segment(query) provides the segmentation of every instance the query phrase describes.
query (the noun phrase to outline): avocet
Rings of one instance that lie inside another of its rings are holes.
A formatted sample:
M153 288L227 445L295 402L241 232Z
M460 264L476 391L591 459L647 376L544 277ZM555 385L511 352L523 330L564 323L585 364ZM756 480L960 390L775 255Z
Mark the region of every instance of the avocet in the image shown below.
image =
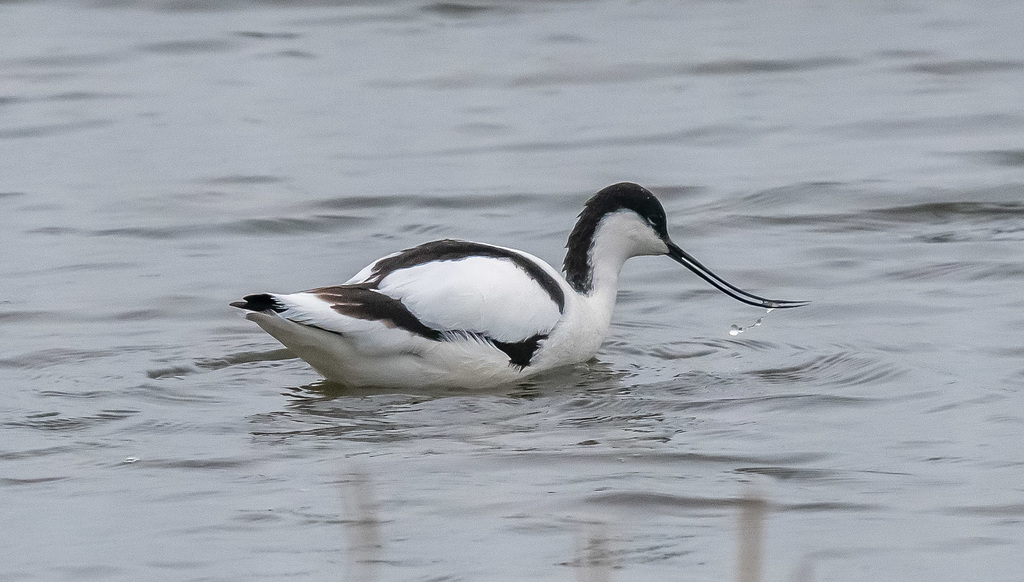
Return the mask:
M328 379L345 385L398 388L451 387L487 387L513 382L553 368L591 360L607 335L615 302L620 269L628 258L644 255L668 255L719 290L741 302L765 308L796 308L808 302L766 299L741 290L717 276L670 240L663 206L650 191L634 183L618 183L604 188L587 201L569 237L562 275L548 263L526 252L494 245L451 239L432 241L383 257L364 268L345 283L291 294L265 293L249 295L231 304Z

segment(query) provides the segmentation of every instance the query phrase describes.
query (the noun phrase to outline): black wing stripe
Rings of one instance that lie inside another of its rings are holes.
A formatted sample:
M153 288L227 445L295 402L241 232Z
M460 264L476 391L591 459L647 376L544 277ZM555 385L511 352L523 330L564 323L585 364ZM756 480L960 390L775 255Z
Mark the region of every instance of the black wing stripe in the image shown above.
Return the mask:
M518 253L502 248L484 244L450 239L444 239L429 242L404 250L397 254L380 260L374 265L371 276L367 282L375 286L390 273L402 269L437 261L451 261L480 256L510 260L541 286L548 295L558 306L560 313L564 312L565 302L564 292L556 279L541 267Z
M387 325L399 328L434 341L451 341L471 337L493 346L504 353L509 357L509 364L522 369L528 366L541 341L547 338L547 334L537 334L520 342L503 342L495 340L482 333L467 331L454 331L442 332L429 327L423 323L399 300L390 297L371 288L366 284L359 284L318 288L308 292L331 304L331 308L341 314L360 319L382 321Z
M362 285L343 285L314 289L308 292L331 304L332 309L340 314L359 319L381 321L386 325L399 328L432 340L440 341L442 333L425 325L400 301Z

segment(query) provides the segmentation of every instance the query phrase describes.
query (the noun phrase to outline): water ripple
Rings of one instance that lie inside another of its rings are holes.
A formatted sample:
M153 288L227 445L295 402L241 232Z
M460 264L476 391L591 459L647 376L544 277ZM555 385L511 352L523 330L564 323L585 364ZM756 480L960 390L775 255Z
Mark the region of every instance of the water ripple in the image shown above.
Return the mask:
M48 412L29 415L21 420L13 420L2 423L4 426L53 431L75 431L124 419L137 414L139 410L103 410L96 414L87 416L73 417L61 416L61 412Z
M894 364L850 352L819 355L801 363L789 366L766 368L745 372L769 383L790 385L796 383L806 383L814 385L853 386L890 382L903 376L908 370Z
M274 184L286 181L286 179L278 176L259 174L235 174L216 177L205 180L204 182L211 185L241 185L246 186L253 185Z
M513 5L496 3L494 4L484 4L450 1L439 1L426 4L420 7L421 11L447 17L460 18L472 17L492 13L509 13L514 11Z
M1024 277L1024 263L992 262L967 261L961 262L952 262L942 261L933 263L888 271L887 277L898 280L915 281L933 280L938 281L948 280L959 281L1002 280L1019 280Z
M37 55L10 60L0 63L4 65L12 65L41 68L61 68L86 67L109 64L121 60L121 56L114 53L106 53L86 54Z
M747 455L649 450L634 454L626 454L617 450L587 450L583 452L579 449L549 451L516 451L507 453L512 457L529 460L530 463L561 464L566 462L566 456L571 457L579 462L594 461L601 463L619 463L624 456L629 456L631 464L638 465L650 464L671 466L694 465L722 465L721 469L730 469L738 465L790 465L820 461L826 456L813 453L791 453L776 455Z
M267 351L245 351L214 358L200 358L191 363L177 363L169 366L151 369L146 372L147 376L152 379L171 378L177 378L202 372L219 370L242 364L261 362L272 362L297 358L294 354L285 348Z
M917 137L950 135L963 136L981 133L1003 133L1009 128L1018 128L1024 126L1024 116L1007 113L980 113L949 116L917 116L901 119L882 119L866 120L830 127L828 131L847 139L881 139L899 137Z
M81 131L105 127L113 125L114 121L105 119L93 119L71 122L42 124L24 127L5 129L0 129L0 139L19 139L43 137L60 136Z
M256 460L250 459L224 458L206 458L202 459L150 459L142 460L136 464L140 466L167 469L185 469L189 470L194 469L215 470L232 469L248 467L254 465Z
M780 198L772 191L775 209L760 215L734 214L729 218L730 222L769 224L784 226L803 226L813 231L833 233L901 231L917 240L934 243L999 240L1024 240L1024 227L1021 220L1024 216L1024 203L1014 200L973 201L955 200L930 201L917 204L870 208L851 212L835 212L827 214L809 213L787 213L780 205ZM1007 187L980 192L972 192L967 195L985 195L994 198L1019 198L1019 187ZM781 196L793 201L811 193L814 188L804 189L787 189ZM907 229L908 224L922 227L916 231Z
M194 40L178 40L154 42L141 45L139 49L144 52L158 54L185 55L225 52L234 47L234 43L221 39L198 39Z
M0 461L32 459L53 455L61 455L75 452L77 448L69 446L55 446L53 447L38 448L16 451L0 451Z
M557 152L608 148L639 147L662 144L683 144L707 146L740 145L772 131L772 128L727 124L713 124L666 131L641 134L577 137L570 140L553 140L514 142L457 147L434 150L397 152L389 154L375 153L347 156L352 159L395 159L443 156L460 156L493 153L514 153Z
M932 61L913 64L901 69L905 71L943 76L969 75L994 72L1016 71L1024 68L1024 62L1015 60L1005 60L966 59L962 60Z
M679 340L664 342L654 346L642 346L626 340L612 340L605 342L605 349L617 353L652 356L665 360L686 359L704 357L724 352L733 353L754 351L759 352L773 352L781 350L784 346L780 344L768 341L748 338L737 339L727 338L705 338L696 340ZM663 327L674 328L674 323Z
M841 406L867 406L879 401L875 398L842 396L823 394L784 394L780 395L766 395L747 397L720 398L701 400L694 400L669 406L676 410L720 410L736 408L741 406L770 404L774 403L783 405L788 409L820 408L825 410L834 409Z
M736 472L763 475L772 477L781 480L789 480L812 481L827 479L834 479L837 475L836 471L821 469L816 469L782 466L760 466L756 467L746 467L734 469Z
M995 165L999 166L1014 167L1024 167L1024 149L1008 149L1006 150L994 150L980 153L983 157Z
M814 57L801 59L727 59L707 62L691 67L688 72L694 75L735 75L794 72L850 65L855 63L853 59L840 57Z
M686 512L697 510L732 508L740 508L751 502L747 497L700 497L636 491L622 491L595 494L589 497L588 502L630 510L660 512L676 510ZM880 511L885 508L881 505L846 502L812 502L810 503L767 503L770 509L776 511L803 512L837 511L858 512Z
M197 236L212 236L225 234L250 236L257 235L299 235L309 233L325 233L341 231L366 222L369 218L340 214L319 214L309 217L288 217L250 218L211 224L184 224L168 226L131 226L90 230L66 227L46 227L29 230L29 234L60 236L71 234L82 236L113 237L154 240L168 240L193 238Z
M951 507L944 510L944 513L953 515L970 516L975 516L1010 517L1017 518L1024 517L1024 503L1011 503L1009 504L973 505L965 506Z
M38 369L58 365L76 364L88 360L113 356L119 353L109 350L86 350L54 348L29 353L14 357L0 358L0 368L31 369Z
M65 480L69 478L65 476L55 476L53 477L21 478L16 478L8 477L0 478L0 486L30 486L39 484Z
M538 87L562 85L573 85L633 83L664 78L694 76L725 76L781 74L852 65L857 61L849 58L830 56L790 59L771 59L749 58L725 59L697 63L689 62L625 62L602 66L584 65L507 76L482 73L427 77L399 80L392 79L375 81L373 85L386 88L419 87L441 90L461 89L479 87Z

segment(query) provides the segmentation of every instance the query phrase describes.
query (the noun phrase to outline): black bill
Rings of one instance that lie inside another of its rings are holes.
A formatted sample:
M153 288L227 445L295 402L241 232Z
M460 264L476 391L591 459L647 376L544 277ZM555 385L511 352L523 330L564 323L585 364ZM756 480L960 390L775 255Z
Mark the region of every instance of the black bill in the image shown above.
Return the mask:
M795 301L766 299L742 290L720 278L687 253L670 241L666 241L669 250L667 255L675 260L718 289L733 298L747 304L770 309L779 308L791 308L807 305L810 301Z

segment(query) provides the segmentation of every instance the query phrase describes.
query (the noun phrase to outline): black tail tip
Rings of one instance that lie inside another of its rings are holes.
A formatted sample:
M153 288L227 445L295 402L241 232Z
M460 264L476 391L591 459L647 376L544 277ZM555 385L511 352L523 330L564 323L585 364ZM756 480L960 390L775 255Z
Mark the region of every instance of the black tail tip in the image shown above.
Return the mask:
M269 294L255 294L243 297L243 301L230 302L230 306L250 311L260 312L265 311L272 311L279 312L284 308Z

